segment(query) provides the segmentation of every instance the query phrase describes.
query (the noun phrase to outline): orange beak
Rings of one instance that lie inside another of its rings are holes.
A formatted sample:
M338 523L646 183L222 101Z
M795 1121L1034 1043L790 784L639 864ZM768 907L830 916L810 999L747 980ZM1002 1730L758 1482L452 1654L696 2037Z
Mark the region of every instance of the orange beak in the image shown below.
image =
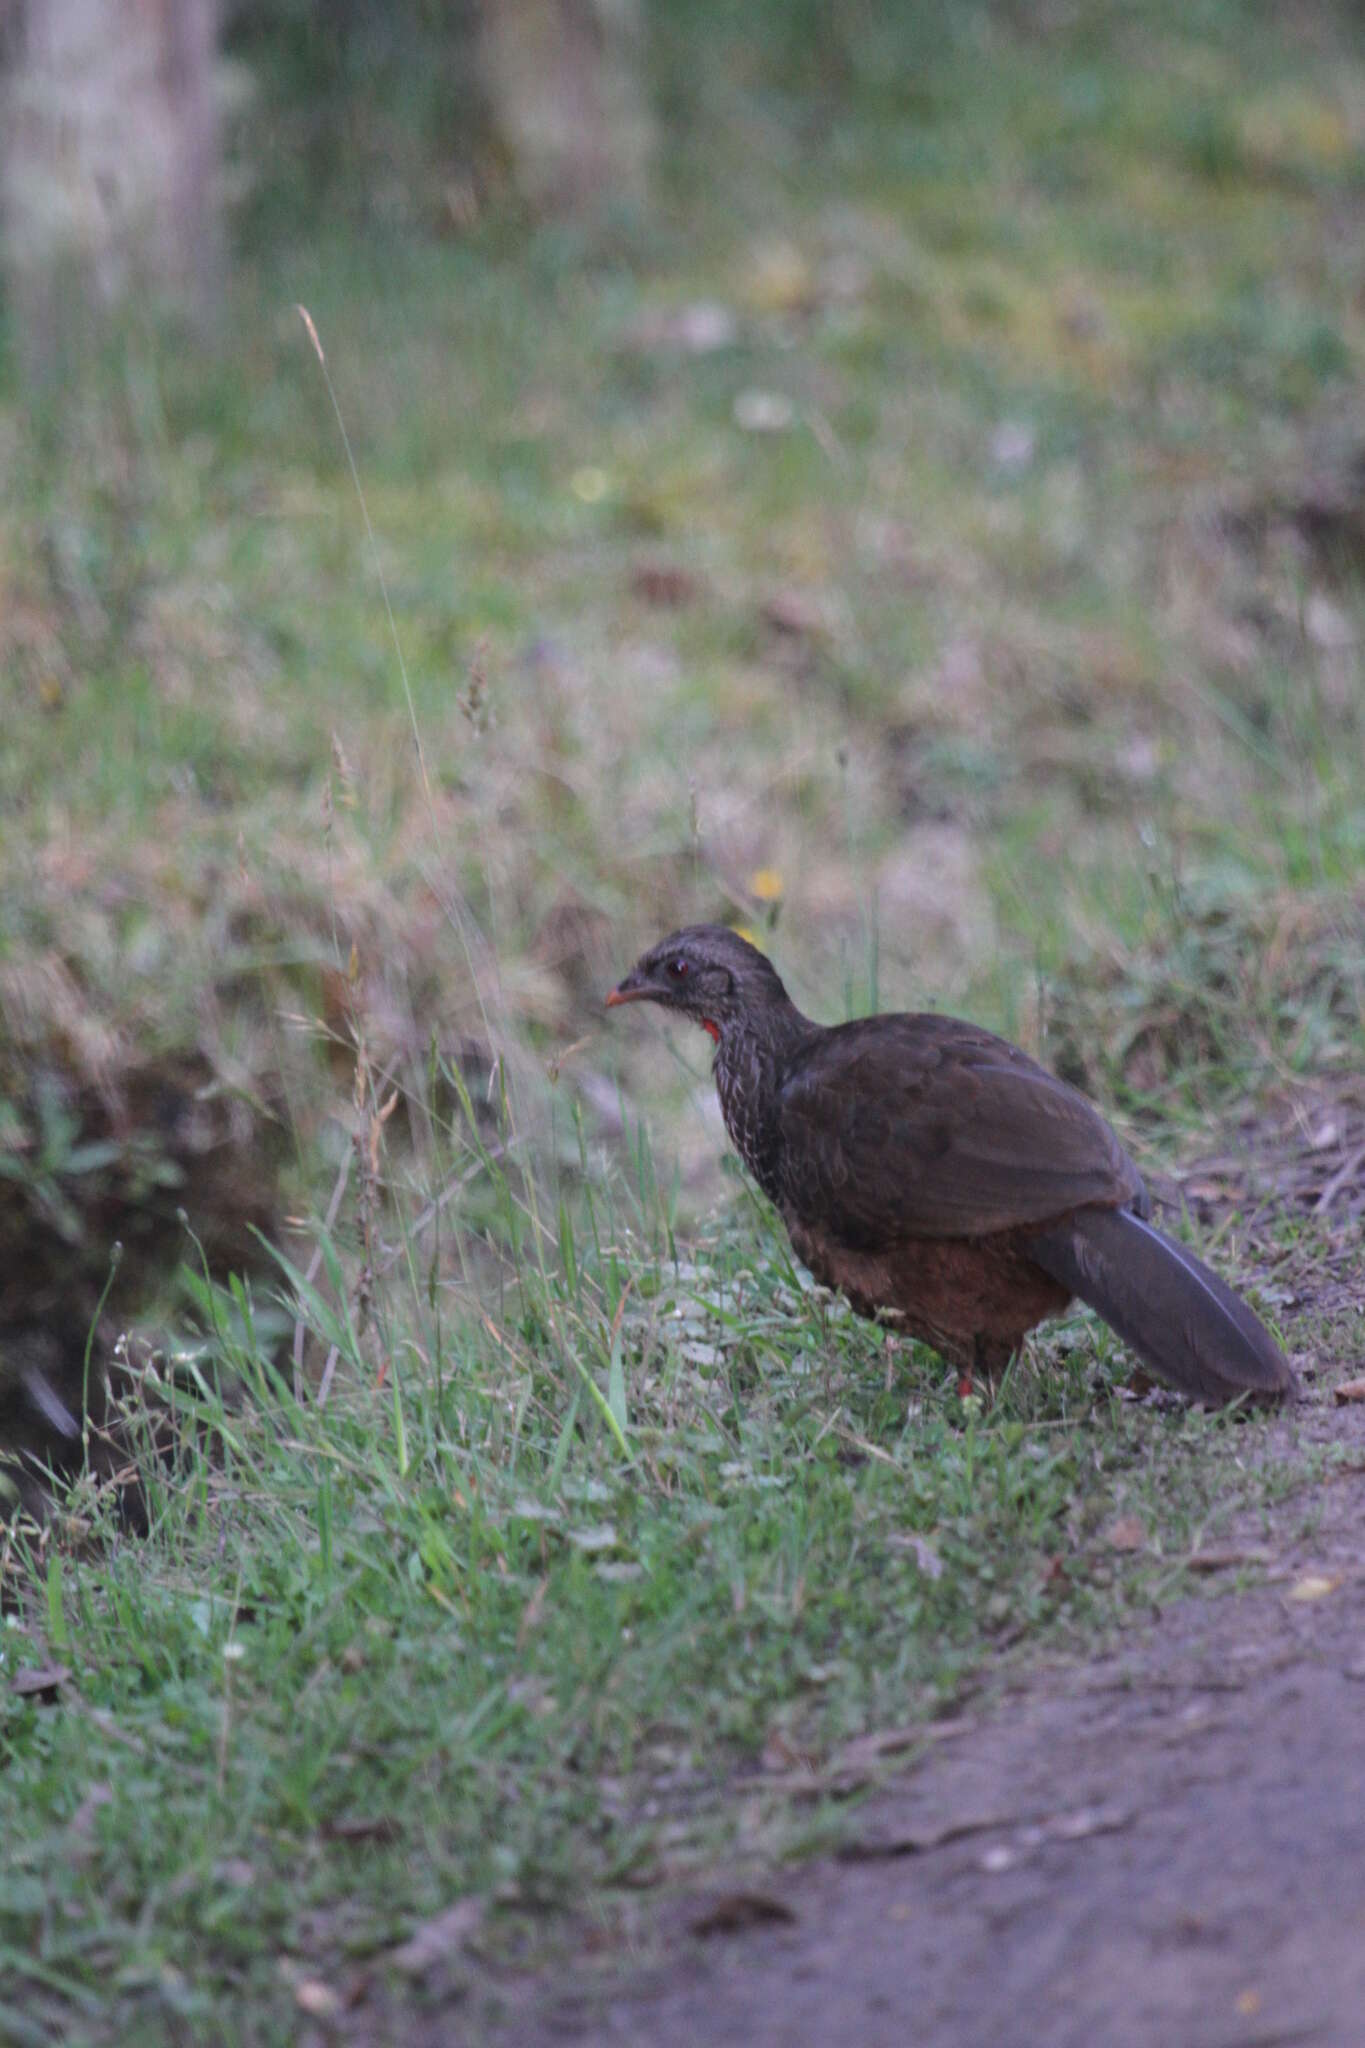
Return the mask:
M637 980L633 972L608 993L605 999L605 1007L610 1008L638 1000L649 999L655 992L645 981Z

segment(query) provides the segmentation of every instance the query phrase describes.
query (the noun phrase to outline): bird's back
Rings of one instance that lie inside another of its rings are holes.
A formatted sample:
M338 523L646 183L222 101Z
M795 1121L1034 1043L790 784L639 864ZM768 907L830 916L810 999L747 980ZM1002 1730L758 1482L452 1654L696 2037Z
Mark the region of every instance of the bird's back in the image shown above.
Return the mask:
M1132 1206L1146 1201L1140 1175L1104 1118L1088 1100L1007 1041L966 1021L931 1013L883 1015L827 1029L815 1028L788 1064L778 1089L774 1117L779 1140L779 1202L784 1210L848 1245L866 1249L908 1238L978 1238L1054 1219L1082 1205Z

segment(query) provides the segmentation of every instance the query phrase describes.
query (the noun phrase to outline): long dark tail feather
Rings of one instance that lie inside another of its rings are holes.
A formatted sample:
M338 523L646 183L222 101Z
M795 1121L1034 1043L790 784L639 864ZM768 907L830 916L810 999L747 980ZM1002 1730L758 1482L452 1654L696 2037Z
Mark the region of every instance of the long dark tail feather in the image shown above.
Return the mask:
M1160 1380L1205 1402L1225 1402L1243 1393L1264 1401L1292 1398L1298 1391L1294 1375L1275 1341L1247 1304L1194 1255L1129 1210L1087 1208L1027 1239L1029 1256L1104 1318Z

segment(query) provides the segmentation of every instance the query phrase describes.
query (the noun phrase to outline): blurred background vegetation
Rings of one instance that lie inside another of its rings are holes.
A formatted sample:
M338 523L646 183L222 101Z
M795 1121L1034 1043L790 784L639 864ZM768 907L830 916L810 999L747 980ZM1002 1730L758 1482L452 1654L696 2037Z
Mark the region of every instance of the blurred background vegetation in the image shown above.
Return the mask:
M296 2040L302 2012L330 2032L413 1928L500 1901L522 1961L574 1914L595 1931L725 1841L753 1856L836 1836L850 1791L1017 1645L1095 1640L1188 1586L1187 1560L1261 1507L1280 1553L1340 1428L1325 1395L1280 1432L1120 1400L1123 1350L1084 1316L1052 1325L984 1414L936 1361L809 1291L754 1197L727 1171L705 1040L600 1002L645 942L697 917L745 925L814 1016L939 1003L1008 1032L1092 1090L1134 1144L1156 1191L1281 1333L1310 1391L1359 1352L1365 1161L1365 407L1365 17L1345 0L482 0L0 0L0 1837L0 2034L25 2042Z
M715 1198L719 1131L700 1048L602 1024L601 990L652 934L698 916L765 931L798 996L823 1017L879 1002L963 1006L1019 1036L1134 1116L1229 1116L1273 1095L1282 1122L1306 1115L1290 1083L1349 1065L1361 1004L1362 728L1359 575L1365 540L1365 435L1356 395L1365 330L1365 27L1349 5L890 4L890 0L487 0L323 1L9 0L3 8L5 265L0 311L0 1175L0 1324L79 1363L102 1296L105 1338L164 1301L192 1227L216 1272L320 1213L349 1157L368 1159L372 1201L428 1203L447 1185L460 1092L568 1179L612 1173L643 1100L680 1111L662 1154L684 1217ZM334 1219L362 1264L377 1225L350 1188Z

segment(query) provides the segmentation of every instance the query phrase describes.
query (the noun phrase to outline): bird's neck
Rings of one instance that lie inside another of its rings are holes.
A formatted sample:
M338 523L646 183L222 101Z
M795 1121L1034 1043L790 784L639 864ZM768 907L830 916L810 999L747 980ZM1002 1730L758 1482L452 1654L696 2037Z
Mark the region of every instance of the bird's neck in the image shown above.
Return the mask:
M745 1163L769 1199L776 1200L779 1143L777 1096L792 1057L814 1028L785 996L781 1002L727 1020L719 1038L713 1071L725 1124L732 1140Z

